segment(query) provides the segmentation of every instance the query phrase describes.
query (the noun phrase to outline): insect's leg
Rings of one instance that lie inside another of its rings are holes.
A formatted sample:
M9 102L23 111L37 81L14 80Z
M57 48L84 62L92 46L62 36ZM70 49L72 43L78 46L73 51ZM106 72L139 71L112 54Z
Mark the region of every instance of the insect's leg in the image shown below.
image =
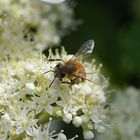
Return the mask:
M71 82L65 81L61 81L62 84L66 84L70 85L70 88L72 88L73 83Z
M55 76L54 78L50 84L49 87L49 89L54 82L56 78Z
M71 83L73 84L77 84L78 85L81 81L82 80L78 77L74 77L76 78L71 79Z
M88 79L85 77L80 77L83 78L85 80L89 81L90 82L94 82L92 80Z
M50 71L46 71L44 74L51 72L56 72L53 70L48 70Z
M72 83L67 81L61 81L61 83L66 84L72 85Z
M94 80L96 81L85 78L87 77L82 76L72 75L78 78L80 78L86 80L95 84L101 85L102 87L103 83L104 85L106 81L104 80L106 79L101 80L103 79L98 79L99 81ZM100 78L102 78L101 76ZM103 78L104 78L104 77L103 76Z
M92 81L89 79L88 79L84 76L83 75L81 76L73 74L73 76L77 78L81 78L90 82L94 82Z

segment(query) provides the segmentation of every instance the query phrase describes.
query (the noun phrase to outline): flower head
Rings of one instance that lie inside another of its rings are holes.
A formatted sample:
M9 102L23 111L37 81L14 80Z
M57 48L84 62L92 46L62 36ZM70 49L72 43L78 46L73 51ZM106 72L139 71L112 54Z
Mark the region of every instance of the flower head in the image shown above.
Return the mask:
M0 18L1 16L0 23L0 50L1 54L0 56L0 60L9 59L15 59L13 60L29 58L32 54L32 57L34 57L38 55L38 53L41 53L41 50L37 47L37 43L34 42L36 41L31 41L31 36L26 36L25 25L22 19L16 19L14 15L8 11L6 11L2 9L0 9Z
M116 96L113 102L112 101L112 106L111 115L112 125L111 129L106 130L103 134L97 137L97 140L101 140L105 138L109 140L115 139L124 140L139 140L140 134L139 127L140 129L140 122L139 120L140 116L140 112L138 111L140 107L140 90L133 87L129 87L123 90L118 90L116 94Z
M69 124L71 121L77 127L81 126L83 128L86 138L88 133L90 134L90 138L94 136L93 129L96 129L100 131L100 126L104 126L103 124L106 117L104 107L106 100L104 90L105 84L101 84L94 82L95 78L91 76L90 79L92 82L86 80L78 85L75 84L71 86L66 83L62 83L56 76L54 83L50 86L55 76L55 72L51 72L44 74L47 71L54 70L58 62L56 61L47 61L42 57L37 57L24 60L14 61L6 61L1 65L1 69L0 73L1 77L0 92L1 108L2 112L2 116L6 114L9 116L10 120L9 126L12 129L8 130L11 135L18 135L23 133L32 138L34 134L34 130L41 127L40 120L43 113L45 112L46 119L50 117L55 118L60 118ZM72 56L67 54L63 48L60 54L56 51L55 56L50 50L50 54L47 59L62 59L67 62ZM87 62L81 62L85 68L86 72L90 73L94 72L95 77L99 70L95 66L92 60L92 64ZM68 77L63 80L69 81ZM58 137L62 137L61 133ZM47 129L43 130L42 129L39 131L44 131Z
M9 31L11 30L15 32L13 33L18 33L18 35L23 35L23 33L20 32L24 32L25 39L29 37L31 41L35 41L37 44L36 43L37 48L41 48L42 49L49 45L53 44L57 44L60 42L61 36L65 34L68 30L68 28L72 25L74 28L76 22L72 19L74 14L72 10L72 7L70 6L66 3L62 3L53 5L45 3L40 0L23 0L15 1L11 0L8 0L4 1L0 1L0 9L11 14L11 16L15 18L13 20L17 21L17 27L15 24L11 27ZM19 25L18 24L22 24L21 23L23 24L23 28L19 33L17 29ZM0 32L2 31L6 37L10 37L8 33L1 30ZM18 36L16 41L12 39L12 43L18 41ZM52 0L48 2L58 2L58 0L57 1ZM5 17L1 16L2 17L0 21Z

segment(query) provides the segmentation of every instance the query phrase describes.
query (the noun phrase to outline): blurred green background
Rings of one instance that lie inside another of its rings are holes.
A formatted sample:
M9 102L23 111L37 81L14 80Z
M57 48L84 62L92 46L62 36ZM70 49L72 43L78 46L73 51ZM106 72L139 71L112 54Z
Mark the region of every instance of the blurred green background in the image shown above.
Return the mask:
M75 12L76 19L81 19L83 22L77 29L66 36L62 39L62 45L66 46L66 50L70 53L75 53L83 42L89 39L93 38L95 41L95 48L92 57L96 58L97 64L102 63L103 65L101 72L107 77L109 77L111 85L118 87L124 87L129 85L137 87L140 87L140 0L75 0L76 3Z

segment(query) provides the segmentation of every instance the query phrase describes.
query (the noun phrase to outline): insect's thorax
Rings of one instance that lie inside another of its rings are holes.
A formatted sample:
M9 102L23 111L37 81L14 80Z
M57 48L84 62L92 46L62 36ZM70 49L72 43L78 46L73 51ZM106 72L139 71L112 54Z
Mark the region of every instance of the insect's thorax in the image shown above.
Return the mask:
M73 60L65 62L65 65L64 63L67 73L68 74L81 75L85 75L85 70L83 65L79 62L77 62Z

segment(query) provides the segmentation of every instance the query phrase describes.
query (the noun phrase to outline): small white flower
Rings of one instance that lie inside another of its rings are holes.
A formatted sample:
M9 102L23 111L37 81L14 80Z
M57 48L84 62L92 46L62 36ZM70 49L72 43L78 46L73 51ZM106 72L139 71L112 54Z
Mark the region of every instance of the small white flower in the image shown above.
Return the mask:
M49 96L45 93L41 95L39 96L41 97L35 97L37 96L32 97L32 99L34 103L35 105L36 103L36 114L41 113L39 112L43 111L44 108L45 112L49 112L47 113L51 114L53 113L53 106L52 108L51 104L56 102L58 97L56 96Z
M90 139L93 139L94 137L94 133L92 131L88 130L89 131L85 131L84 134L84 139L88 139L86 140Z
M10 131L12 130L12 125L11 120L8 114L6 112L5 114L1 116L0 125L0 139L2 140L6 140Z
M95 129L100 133L103 133L105 130L106 129L105 126L104 126L100 124L101 125L97 124L99 125L95 125Z
M32 83L26 83L26 87L31 90L34 90L35 88L34 84Z
M35 119L34 118L35 115L34 112L30 112L27 108L26 105L20 112L16 112L18 113L13 115L15 115L13 120L13 124L16 128L16 134L18 135L25 131L28 135L32 136L32 127L34 127L34 126L37 122L39 120Z
M101 103L105 103L106 99L104 95L104 91L101 89L97 89L95 92L96 95L98 99Z
M82 124L82 118L78 116L75 116L73 119L73 124L77 127L81 126Z
M59 133L57 137L57 140L67 140L67 138L63 133Z
M66 113L68 114L64 114L63 118L64 122L69 123L71 122L72 118L72 114L70 113Z
M1 116L1 118L4 122L4 120L8 122L10 122L11 119L10 118L9 114L5 113L5 114Z
M33 131L33 140L67 140L67 138L63 132L63 130L62 130L58 133L56 135L55 131L51 131L51 133L49 129L51 124L51 118L49 122L47 123L49 124L46 124L41 127L37 127L35 128L34 126Z

